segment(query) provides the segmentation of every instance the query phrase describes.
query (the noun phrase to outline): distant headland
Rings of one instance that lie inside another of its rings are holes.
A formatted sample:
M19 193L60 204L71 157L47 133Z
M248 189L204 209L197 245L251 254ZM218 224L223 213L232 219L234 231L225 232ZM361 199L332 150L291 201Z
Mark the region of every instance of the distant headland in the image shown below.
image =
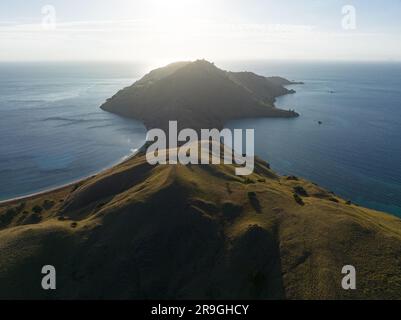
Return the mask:
M275 107L274 102L277 97L296 92L283 87L292 84L301 84L279 77L264 77L251 72L231 72L222 70L206 60L199 60L192 62L177 62L152 71L130 86L121 90L103 104L100 108L110 112L142 121L148 129L155 128L168 129L168 120L176 120L182 128L191 128L197 130L201 128L216 128L221 129L227 121L244 118L277 117L290 118L299 116L294 110L283 110Z

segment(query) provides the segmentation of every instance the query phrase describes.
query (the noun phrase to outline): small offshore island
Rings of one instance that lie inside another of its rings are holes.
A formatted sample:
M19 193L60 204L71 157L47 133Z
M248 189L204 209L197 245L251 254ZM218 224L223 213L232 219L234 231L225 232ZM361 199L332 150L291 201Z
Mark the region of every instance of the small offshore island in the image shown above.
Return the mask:
M309 181L293 176L278 176L265 161L256 158L254 172L246 177L236 176L234 165L150 165L146 160L144 151L140 150L137 155L112 168L72 185L27 198L0 204L0 298L51 299L352 299L399 299L401 295L401 220L391 215L357 206ZM206 61L200 60L193 62L181 62L153 71L130 87L122 90L101 106L105 110L143 121L147 128L167 128L169 120L177 120L180 125L198 130L202 128L222 128L227 120L249 117L297 117L297 112L274 108L275 97L294 92L283 87L291 82L281 78L266 78L247 72L234 73L223 71ZM58 269L57 291L51 292L40 289L41 266L52 264ZM342 267L350 264L358 270L357 290L345 290L341 287Z

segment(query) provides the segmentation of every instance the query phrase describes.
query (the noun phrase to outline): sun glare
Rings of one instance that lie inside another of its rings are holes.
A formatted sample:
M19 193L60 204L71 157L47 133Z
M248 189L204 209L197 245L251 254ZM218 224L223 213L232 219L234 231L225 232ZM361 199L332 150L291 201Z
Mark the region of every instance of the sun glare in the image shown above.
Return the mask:
M199 8L200 1L188 0L173 0L169 1L159 0L152 0L148 2L151 8L152 15L160 19L185 19L191 16L195 10Z

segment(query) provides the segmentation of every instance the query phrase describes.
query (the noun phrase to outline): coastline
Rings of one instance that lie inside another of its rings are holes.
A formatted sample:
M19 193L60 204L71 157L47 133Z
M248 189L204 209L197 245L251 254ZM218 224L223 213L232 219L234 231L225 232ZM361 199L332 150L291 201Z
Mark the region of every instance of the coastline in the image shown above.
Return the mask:
M86 176L82 177L70 182L62 184L57 186L49 187L43 190L3 200L0 200L0 207L9 205L22 200L29 200L39 196L41 196L55 192L58 192L68 188L74 185L85 181L93 177L113 168L131 159L137 155L146 145L146 139L143 144L132 153L129 155L122 157L121 159L110 165L101 169L98 171ZM291 94L295 94L297 92L294 90L289 90L286 94L280 95L274 98L277 98ZM240 119L233 119L226 121L222 127L225 128L225 125L231 121L236 120L245 120L249 118L245 117ZM286 87L292 85L301 85L305 82L293 82L282 87ZM274 100L273 107L280 110L277 106ZM143 123L147 130L152 128ZM255 118L261 118L260 116ZM103 111L110 112L105 110ZM294 117L298 117L298 115Z
M55 192L59 192L71 187L77 184L85 181L93 177L113 168L118 165L122 164L136 156L142 149L146 144L146 140L145 143L135 151L129 155L123 157L119 160L109 166L105 167L94 173L77 179L73 181L63 184L45 189L46 190L39 191L25 195L19 196L4 200L0 200L0 207L10 205L14 203L14 202L18 202L22 200L29 200L39 196L50 194Z

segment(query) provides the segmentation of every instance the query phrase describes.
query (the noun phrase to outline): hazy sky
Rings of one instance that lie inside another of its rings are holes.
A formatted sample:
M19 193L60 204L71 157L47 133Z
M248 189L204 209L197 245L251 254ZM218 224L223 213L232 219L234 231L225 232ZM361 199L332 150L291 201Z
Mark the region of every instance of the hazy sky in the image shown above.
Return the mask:
M25 0L0 0L0 60L152 60L169 61L183 59L205 58L213 60L230 59L294 59L401 60L401 0L356 0L352 1L328 0L133 0L51 0L44 1Z

